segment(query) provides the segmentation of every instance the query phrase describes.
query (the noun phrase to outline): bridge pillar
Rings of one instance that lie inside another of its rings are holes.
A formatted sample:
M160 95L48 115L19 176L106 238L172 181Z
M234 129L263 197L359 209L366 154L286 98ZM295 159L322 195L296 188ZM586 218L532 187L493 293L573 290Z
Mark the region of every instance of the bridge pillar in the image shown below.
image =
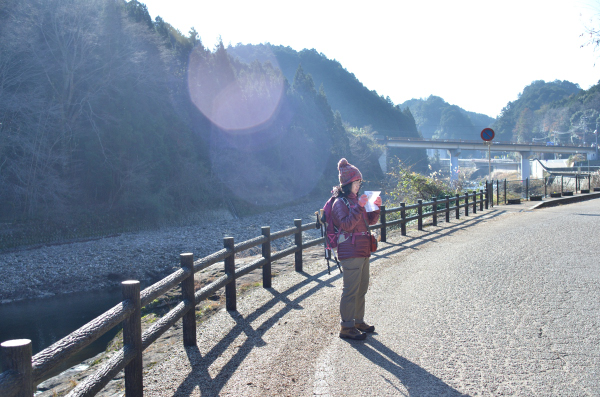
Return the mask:
M531 152L519 152L519 153L521 157L521 177L523 181L528 178L529 178L531 174L531 170L529 157L531 154Z
M459 167L459 163L458 161L461 150L459 149L449 149L448 152L450 156L451 172L451 176L450 180L453 181L458 179Z
M385 176L386 173L387 175L387 146L383 146L383 152L381 156L379 157L378 161L381 168Z

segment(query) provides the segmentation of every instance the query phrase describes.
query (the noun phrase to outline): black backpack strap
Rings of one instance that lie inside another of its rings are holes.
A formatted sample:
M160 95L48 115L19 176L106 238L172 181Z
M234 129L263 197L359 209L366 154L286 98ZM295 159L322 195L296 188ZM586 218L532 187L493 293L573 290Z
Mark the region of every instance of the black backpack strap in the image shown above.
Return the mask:
M347 198L345 197L341 197L341 198L344 202L349 210L350 210L350 204Z

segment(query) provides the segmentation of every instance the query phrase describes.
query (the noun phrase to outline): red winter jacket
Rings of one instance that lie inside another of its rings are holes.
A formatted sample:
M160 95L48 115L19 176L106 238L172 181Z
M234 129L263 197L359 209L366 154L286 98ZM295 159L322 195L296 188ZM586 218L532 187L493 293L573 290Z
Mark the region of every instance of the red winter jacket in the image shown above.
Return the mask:
M354 193L350 193L347 198L350 204L350 210L341 198L336 199L332 208L332 217L334 226L341 230L341 241L346 237L346 240L338 244L337 252L339 260L362 257L370 257L370 237L366 234L367 230L365 218L370 226L378 222L380 211L366 212L365 208L358 205L358 198Z

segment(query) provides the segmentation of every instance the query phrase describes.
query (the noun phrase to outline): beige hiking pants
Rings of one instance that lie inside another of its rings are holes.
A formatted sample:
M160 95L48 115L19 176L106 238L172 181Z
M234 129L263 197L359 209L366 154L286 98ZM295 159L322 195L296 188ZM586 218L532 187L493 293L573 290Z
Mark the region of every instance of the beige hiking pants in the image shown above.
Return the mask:
M343 289L340 303L341 327L354 327L356 323L360 323L364 322L365 303L365 296L367 292L369 284L369 276L370 266L368 257L352 258L340 261L343 271Z

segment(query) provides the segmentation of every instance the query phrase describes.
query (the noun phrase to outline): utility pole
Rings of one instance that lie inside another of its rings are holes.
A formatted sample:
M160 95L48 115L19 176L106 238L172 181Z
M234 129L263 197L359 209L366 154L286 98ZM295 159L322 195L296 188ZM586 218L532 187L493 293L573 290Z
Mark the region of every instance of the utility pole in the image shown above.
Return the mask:
M596 137L595 151L596 153L596 162L598 159L598 122L596 122L596 130L595 128L594 134Z
M488 179L491 180L491 141L487 142L486 143L488 147Z
M582 116L581 118L581 122L583 125L583 141L582 145L585 145L586 143L586 139L587 125L587 121L588 117L586 116Z

